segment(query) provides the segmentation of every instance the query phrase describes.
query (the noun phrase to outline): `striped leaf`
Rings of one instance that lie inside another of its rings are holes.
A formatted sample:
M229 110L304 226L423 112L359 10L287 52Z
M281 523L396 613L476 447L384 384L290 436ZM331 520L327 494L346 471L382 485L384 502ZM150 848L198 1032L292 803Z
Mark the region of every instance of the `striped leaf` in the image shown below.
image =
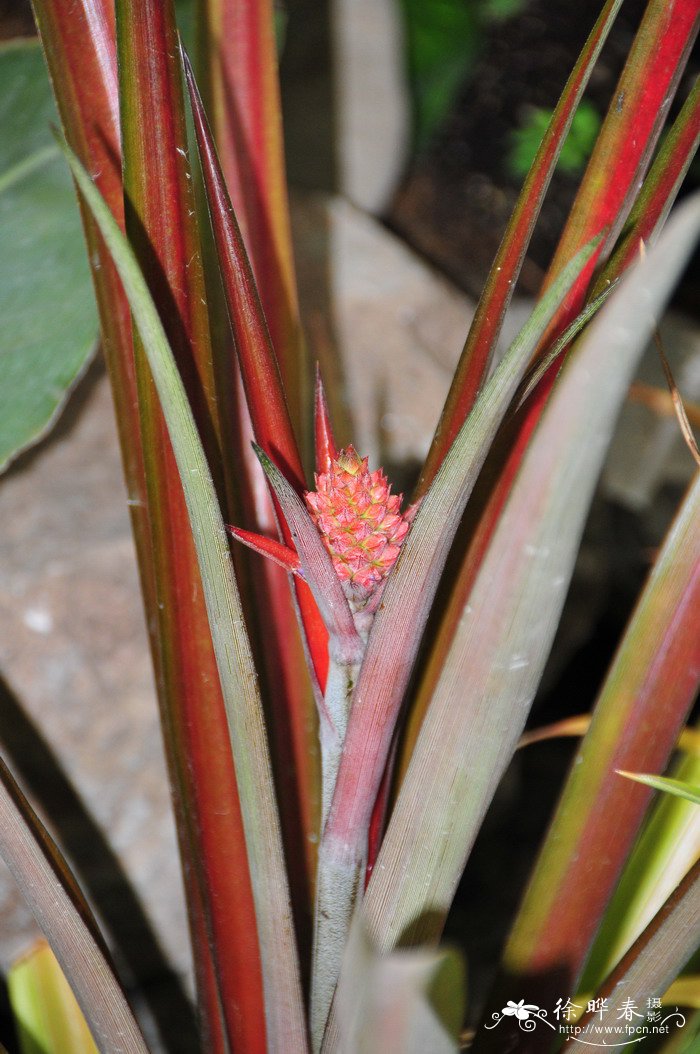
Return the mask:
M292 917L262 708L225 530L214 486L172 351L133 252L90 179L73 153L63 147L83 198L89 206L119 270L160 399L183 488L195 545L225 707L243 820L252 886L263 976L268 1050L306 1049L306 1031Z

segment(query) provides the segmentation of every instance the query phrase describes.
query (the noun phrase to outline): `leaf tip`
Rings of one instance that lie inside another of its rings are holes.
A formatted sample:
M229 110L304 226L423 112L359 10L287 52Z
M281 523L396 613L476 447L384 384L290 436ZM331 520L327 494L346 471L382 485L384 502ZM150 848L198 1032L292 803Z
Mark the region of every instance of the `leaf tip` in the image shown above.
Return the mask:
M316 367L315 396L315 410L314 414L316 470L319 474L328 472L333 462L338 457L338 449L334 437L319 364L317 362Z
M232 537L260 555L269 558L288 572L302 577L301 562L297 553L287 546L273 539L227 524L226 529Z

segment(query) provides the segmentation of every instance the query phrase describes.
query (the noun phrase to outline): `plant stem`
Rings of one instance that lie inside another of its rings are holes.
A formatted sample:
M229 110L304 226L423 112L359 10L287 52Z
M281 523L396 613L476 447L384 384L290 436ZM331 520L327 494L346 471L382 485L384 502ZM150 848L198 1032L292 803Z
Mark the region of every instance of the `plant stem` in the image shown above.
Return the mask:
M325 825L329 810L335 785L346 732L352 693L359 672L360 662L347 664L330 656L323 711L320 715L320 732L322 767L322 830Z
M319 856L314 923L311 987L311 1027L313 1051L320 1050L342 956L361 870L347 866L342 853L336 857L323 837ZM353 688L359 672L360 663L346 664L331 656L323 710L320 721L320 738L322 765L322 832L325 827L336 783L344 743ZM347 908L347 917L337 906Z
M313 1054L320 1052L343 957L351 920L366 863L363 855L358 857L355 845L324 837L320 845L317 883L310 1015L311 1042Z
M344 950L345 942L361 876L364 872L364 862L355 862L355 855L348 846L337 846L325 837L325 828L336 784L346 734L354 687L357 681L374 613L373 606L355 612L353 604L353 619L362 647L350 660L343 654L343 645L336 647L333 635L329 641L329 669L326 690L320 714L320 737L322 764L322 842L319 856L314 923L311 989L311 1031L314 1052L320 1049Z

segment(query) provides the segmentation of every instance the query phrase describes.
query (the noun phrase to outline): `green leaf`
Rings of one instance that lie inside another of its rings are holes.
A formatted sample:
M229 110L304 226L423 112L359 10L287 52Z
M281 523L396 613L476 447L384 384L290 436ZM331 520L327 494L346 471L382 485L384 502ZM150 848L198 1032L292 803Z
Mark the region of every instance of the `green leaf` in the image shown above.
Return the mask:
M246 839L260 945L266 1001L267 1041L271 1052L306 1049L306 1035L294 931L262 705L227 539L211 475L173 354L135 256L83 166L65 143L60 143L80 191L97 222L123 283L160 399L186 501L196 549L228 723Z
M526 6L528 0L481 0L480 6L482 18L488 21L503 21L520 13Z
M95 347L97 332L96 310L72 184L51 140L50 123L57 118L39 45L24 41L0 48L0 243L4 247L0 257L0 376L0 471L51 428Z
M696 1011L688 1016L685 1027L679 1029L665 1040L659 1048L659 1054L697 1054L700 1041L700 1011Z
M700 804L700 786L675 779L639 773L635 773L622 770L616 770L618 774L632 780L657 790L666 792L677 797L685 799L696 804Z
M661 795L657 801L626 865L606 913L586 966L581 985L582 990L591 991L599 987L695 861L700 840L700 813L689 800L671 795ZM680 758L673 771L673 777L686 784L697 784L700 779L700 757L686 754ZM683 735L678 747L683 750Z
M662 998L663 1004L687 1007L700 1010L700 975L694 972L686 972L671 985ZM692 960L688 965L688 971L693 969Z
M57 960L49 945L40 941L22 958L11 967L8 976L8 993L18 1033L22 1054L99 1054L81 1010Z

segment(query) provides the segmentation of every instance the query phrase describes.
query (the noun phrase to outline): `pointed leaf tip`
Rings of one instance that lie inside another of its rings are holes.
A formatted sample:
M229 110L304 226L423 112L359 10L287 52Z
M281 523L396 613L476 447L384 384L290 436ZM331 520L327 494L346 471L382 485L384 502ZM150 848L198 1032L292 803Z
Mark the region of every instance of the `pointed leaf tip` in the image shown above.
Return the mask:
M319 365L317 363L316 370L315 399L315 448L316 470L318 474L327 473L338 454L338 449L334 438Z
M227 524L227 529L233 538L245 545L257 553L270 559L290 573L302 576L300 559L297 553L283 544L273 539Z
M202 99L189 63L183 49L184 67L208 208L210 215L227 309L233 333L254 434L258 440L277 452L298 486L304 485L304 472L287 405L278 365L252 269L238 222L233 209Z
M661 791L687 800L700 805L700 786L681 780L659 776L616 769L616 774L657 791Z

